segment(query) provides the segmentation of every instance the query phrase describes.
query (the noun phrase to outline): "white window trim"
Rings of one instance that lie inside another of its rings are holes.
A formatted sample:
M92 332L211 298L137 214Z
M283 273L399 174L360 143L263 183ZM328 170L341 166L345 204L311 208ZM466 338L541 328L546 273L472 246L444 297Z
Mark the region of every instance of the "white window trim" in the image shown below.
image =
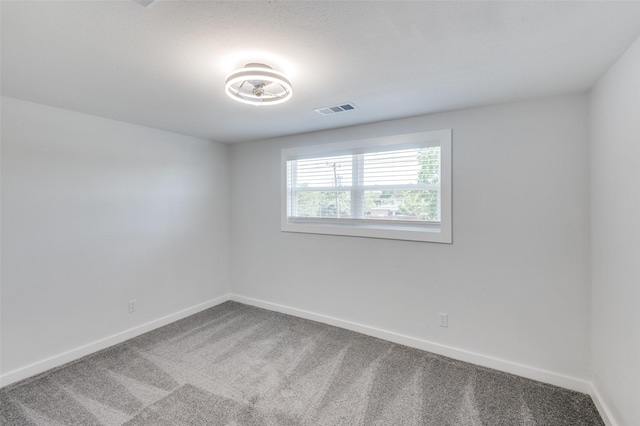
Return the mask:
M451 128L443 130L422 132L343 142L283 149L281 153L281 232L291 232L336 235L441 243L452 243L452 165ZM353 219L348 221L332 220L314 220L314 219L290 221L287 215L287 174L286 165L288 160L305 158L320 154L337 152L348 154L350 150L356 150L369 147L424 145L429 143L440 146L441 158L441 195L441 223L423 223L393 222L385 223L365 221L356 224Z

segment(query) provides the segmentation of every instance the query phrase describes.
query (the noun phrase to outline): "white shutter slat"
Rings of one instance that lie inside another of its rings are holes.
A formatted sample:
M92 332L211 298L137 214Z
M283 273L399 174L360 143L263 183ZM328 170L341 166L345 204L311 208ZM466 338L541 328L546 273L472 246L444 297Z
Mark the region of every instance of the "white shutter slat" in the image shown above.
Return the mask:
M439 196L440 150L439 146L424 148L411 148L399 150L389 150L387 146L379 152L371 151L360 154L346 155L330 155L325 153L321 156L287 161L287 171L296 175L287 177L289 191L287 203L290 218L331 218L385 221L414 221L435 222L439 221L438 202ZM295 163L295 167L289 165Z

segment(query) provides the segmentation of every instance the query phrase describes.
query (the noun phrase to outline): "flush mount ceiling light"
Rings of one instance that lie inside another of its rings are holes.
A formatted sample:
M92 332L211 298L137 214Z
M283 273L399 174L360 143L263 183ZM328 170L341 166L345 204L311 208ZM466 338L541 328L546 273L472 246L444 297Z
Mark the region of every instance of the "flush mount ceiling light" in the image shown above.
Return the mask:
M263 105L273 105L283 103L292 97L292 85L285 75L272 69L270 66L258 63L249 63L242 68L233 72L226 79L225 89L228 96L237 101L258 106Z

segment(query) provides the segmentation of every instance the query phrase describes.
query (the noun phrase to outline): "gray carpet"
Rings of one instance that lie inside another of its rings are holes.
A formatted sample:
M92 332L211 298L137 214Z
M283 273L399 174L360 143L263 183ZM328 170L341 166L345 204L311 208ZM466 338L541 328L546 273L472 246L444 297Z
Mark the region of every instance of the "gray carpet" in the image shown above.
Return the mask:
M232 302L228 302L57 369L0 390L0 424L5 425L172 425L570 425L603 425L590 397L582 394L410 348L345 330Z

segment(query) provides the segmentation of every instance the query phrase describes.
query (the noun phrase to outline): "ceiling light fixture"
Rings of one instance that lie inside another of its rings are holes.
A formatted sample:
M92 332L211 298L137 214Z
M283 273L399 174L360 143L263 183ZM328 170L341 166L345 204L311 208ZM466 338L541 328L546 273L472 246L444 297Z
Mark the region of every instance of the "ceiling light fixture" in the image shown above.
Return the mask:
M233 72L227 77L225 85L225 90L228 96L236 101L258 106L263 105L273 105L282 103L290 99L292 95L292 87L291 83L285 75L272 69L270 66L258 63L249 63L242 68Z

